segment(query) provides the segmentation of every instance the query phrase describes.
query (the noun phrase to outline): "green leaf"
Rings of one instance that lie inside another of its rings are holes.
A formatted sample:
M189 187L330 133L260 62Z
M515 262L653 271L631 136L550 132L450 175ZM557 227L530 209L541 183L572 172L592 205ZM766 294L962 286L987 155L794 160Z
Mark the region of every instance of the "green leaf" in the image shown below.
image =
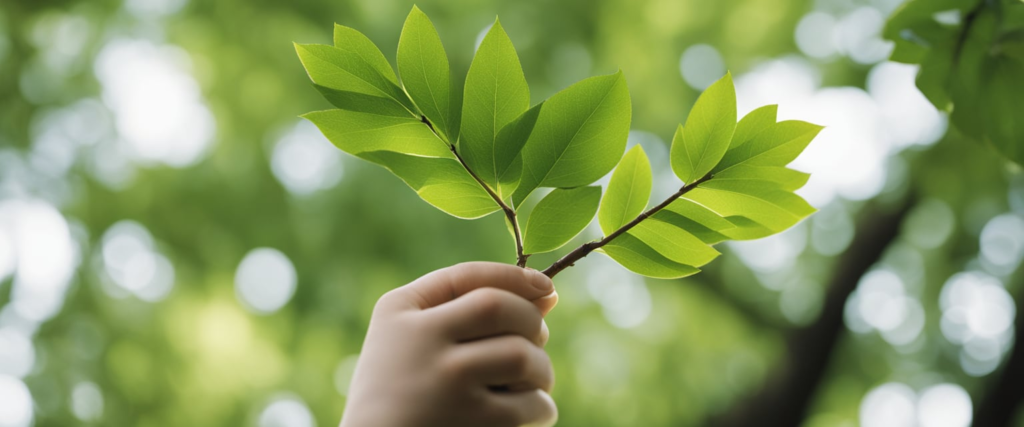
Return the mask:
M631 110L629 94L625 79L620 71L615 74L593 77L580 81L549 98L543 105L535 127L522 151L524 167L521 181L513 196L513 201L517 206L537 187L575 187L590 184L610 172L623 154L629 130Z
M794 191L804 186L811 175L783 167L773 166L758 166L747 164L741 164L714 175L714 182L733 181L760 182L770 183L780 189L788 191Z
M801 121L785 121L775 123L758 133L746 143L736 148L727 152L714 171L716 175L734 166L742 164L754 166L784 166L790 163L801 153L820 131L823 127Z
M713 245L730 239L721 232L708 227L689 218L671 211L661 210L651 217L653 218L671 224L686 231L699 239L707 245ZM727 223L730 230L736 226L724 218L718 218Z
M411 112L413 105L398 85L394 72L389 66L382 68L379 62L383 57L379 50L364 36L354 30L346 33L353 42L340 47L312 44L295 44L296 51L311 80L316 84L343 93L354 93L380 98L394 103Z
M648 158L640 145L636 145L626 153L616 168L613 174L600 206L598 217L601 228L604 233L610 234L630 221L642 212L646 207L650 196L652 185L652 173Z
M493 188L497 188L500 175L513 161L526 140L516 141L506 138L499 141L512 147L498 147L498 135L504 127L518 118L529 108L530 96L529 89L513 44L498 21L496 21L482 41L471 64L466 80L462 113L462 123L459 146L460 153L471 169L486 183Z
M705 206L724 217L741 216L763 226L774 233L787 229L816 210L796 195L773 186L769 183L730 181L718 182L711 180L692 190L683 197L687 199ZM722 233L732 238L733 234L725 229Z
M672 143L670 155L672 168L678 177L685 183L690 183L699 179L714 169L728 149L736 127L736 97L731 75L727 73L724 77L713 84L701 94L688 115L685 126L678 129Z
M499 132L494 143L495 153L495 171L498 178L498 184L497 193L504 199L513 194L517 187L522 176L523 166L521 151L528 139L534 128L543 104L541 103L528 110L509 124L505 125Z
M680 198L675 200L664 209L655 214L653 218L672 224L689 232L708 244L715 244L729 239L724 233L736 227L731 221L721 216L707 207L688 199Z
M423 157L386 151L363 152L360 157L383 166L399 177L416 192L422 199L441 210L456 217L467 219L478 218L499 210L499 207L458 161L452 158L439 158Z
M418 7L414 6L412 10L405 21L398 44L397 63L404 87L419 110L434 126L437 131L447 136L453 136L450 104L452 95L450 90L451 79L448 59L438 33L428 17Z
M684 198L680 198L675 200L659 213L666 212L671 212L686 218L712 230L719 231L725 230L735 227L732 223L711 209L692 200Z
M688 265L677 263L666 258L634 236L627 233L618 237L597 251L604 253L629 270L642 275L656 278L669 279L685 277L698 273L699 269Z
M327 110L308 113L302 116L314 123L331 142L340 149L350 154L358 156L365 152L380 151L389 151L420 156L453 158L452 154L443 142L418 120L408 117L398 117L342 110Z
M747 143L763 131L776 123L777 117L777 105L766 105L752 111L742 118L738 123L728 150L732 150Z
M598 208L601 196L601 188L596 186L588 186L569 189L555 189L538 203L531 213L524 232L524 252L529 253L541 253L555 250L567 243L584 229L592 220Z
M652 218L641 222L628 232L669 260L682 264L698 267L706 264L718 256L719 252L689 232L668 222Z
M313 86L317 89L326 100L336 107L345 110L370 113L374 114L408 118L412 116L408 109L390 99L353 92L342 91L315 84Z
M991 142L999 152L1019 165L1024 166L1024 120L1021 120L1021 115L1024 110L1024 84L1021 84L1021 79L1024 74L1024 63L1018 61L1002 58L996 64L987 88L990 112L987 118L986 128L989 132Z

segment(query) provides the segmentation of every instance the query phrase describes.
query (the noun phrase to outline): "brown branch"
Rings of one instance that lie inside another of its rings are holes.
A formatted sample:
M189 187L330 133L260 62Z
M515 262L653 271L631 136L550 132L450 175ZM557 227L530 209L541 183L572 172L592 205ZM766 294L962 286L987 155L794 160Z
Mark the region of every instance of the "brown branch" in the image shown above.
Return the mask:
M801 424L814 395L826 373L835 348L843 332L844 324L843 315L846 302L850 294L855 290L860 279L882 256L886 248L898 237L900 225L913 205L914 197L910 196L895 211L883 210L872 204L858 223L858 233L848 249L840 258L833 272L821 313L817 321L809 326L792 330L786 338L787 357L779 367L775 368L760 390L723 414L705 424L713 426L795 426Z
M525 268L529 255L524 254L522 239L520 230L515 210L506 204L468 165L457 151L455 145L441 137L432 124L426 117L421 115L420 120L428 126L433 133L440 139L447 144L448 147L462 166L499 206L512 226L516 246L517 266Z
M637 225L644 220L666 207L674 201L699 185L711 179L712 175L710 173L688 185L682 186L679 190L656 206L642 213L631 221L600 240L584 243L555 262L543 271L545 275L552 277L588 255L593 251L604 246L609 243L614 239Z

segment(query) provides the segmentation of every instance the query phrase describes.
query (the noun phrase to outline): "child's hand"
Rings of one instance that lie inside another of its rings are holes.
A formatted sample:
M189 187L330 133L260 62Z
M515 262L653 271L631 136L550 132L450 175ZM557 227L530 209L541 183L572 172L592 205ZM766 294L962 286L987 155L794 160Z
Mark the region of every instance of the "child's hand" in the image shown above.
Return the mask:
M556 407L548 393L553 385L552 365L542 346L547 342L548 330L542 318L558 301L551 280L540 272L504 264L475 262L462 264L432 272L405 286L386 293L377 303L349 391L347 405L342 423L342 427L486 426L551 425L557 417Z

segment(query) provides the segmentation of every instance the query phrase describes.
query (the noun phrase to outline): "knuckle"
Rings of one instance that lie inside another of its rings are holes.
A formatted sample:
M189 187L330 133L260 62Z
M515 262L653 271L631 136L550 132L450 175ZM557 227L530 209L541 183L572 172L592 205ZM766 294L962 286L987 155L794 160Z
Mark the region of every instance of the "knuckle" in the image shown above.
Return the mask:
M439 373L444 380L451 381L457 381L466 378L468 374L468 366L465 360L454 353L449 353L440 358L438 362L438 369Z
M533 358L533 349L534 345L522 337L512 337L509 341L508 348L506 352L508 359L509 367L512 373L517 376L523 376L529 372Z
M379 313L386 311L391 307L394 307L399 299L398 293L398 289L392 289L379 297L373 309L373 313L379 315Z
M491 288L483 288L472 291L475 295L476 317L478 321L484 322L489 326L495 326L502 314L506 303L506 298L502 291Z

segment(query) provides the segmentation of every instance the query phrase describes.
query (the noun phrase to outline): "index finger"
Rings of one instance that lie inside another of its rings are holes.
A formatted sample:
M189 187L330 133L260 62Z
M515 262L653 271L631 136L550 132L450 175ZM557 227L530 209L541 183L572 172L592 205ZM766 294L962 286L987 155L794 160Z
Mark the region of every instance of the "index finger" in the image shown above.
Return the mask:
M394 291L404 302L404 308L422 310L437 306L453 300L477 288L492 287L508 291L537 304L544 314L552 308L557 299L552 280L539 271L507 264L491 262L468 262L437 270L421 277L409 284Z

